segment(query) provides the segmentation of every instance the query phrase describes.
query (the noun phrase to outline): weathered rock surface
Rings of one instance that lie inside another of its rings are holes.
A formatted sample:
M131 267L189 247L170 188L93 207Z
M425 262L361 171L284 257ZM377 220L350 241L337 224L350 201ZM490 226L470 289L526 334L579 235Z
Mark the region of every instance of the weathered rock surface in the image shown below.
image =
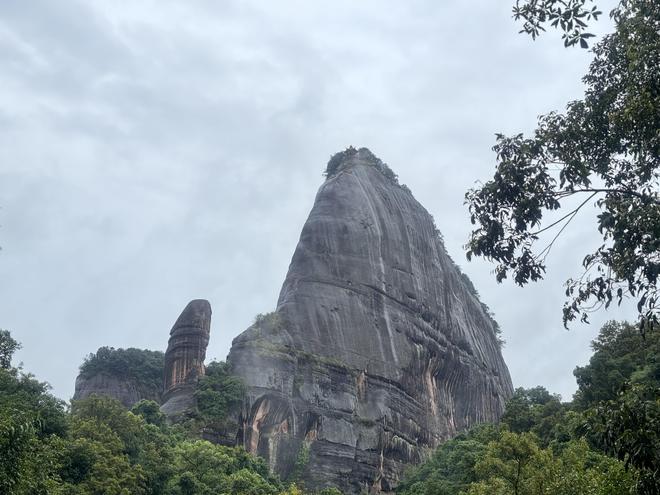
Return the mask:
M228 359L234 373L244 379L248 395L239 418L239 441L250 451L265 457L274 470L285 477L299 474L311 490L333 485L348 493L392 491L406 465L421 461L433 447L475 423L497 420L513 387L500 351L493 324L447 254L430 215L367 149L336 154L329 164L328 177L320 189L296 249L274 314L264 317L235 339Z
M164 383L161 411L171 417L193 408L195 404L193 395L197 381L205 372L204 361L210 336L211 306L207 300L193 300L186 307L178 318L171 331L167 350L165 354Z
M147 387L142 384L137 380L110 373L102 372L89 377L85 377L80 374L76 379L73 400L79 400L84 399L94 394L108 396L119 400L125 407L129 408L141 400L145 399L160 402L160 390Z

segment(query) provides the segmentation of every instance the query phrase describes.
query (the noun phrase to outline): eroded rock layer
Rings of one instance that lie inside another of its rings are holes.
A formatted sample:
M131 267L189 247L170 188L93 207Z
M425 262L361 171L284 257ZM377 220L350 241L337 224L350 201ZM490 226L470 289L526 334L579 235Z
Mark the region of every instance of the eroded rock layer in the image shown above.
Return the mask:
M392 491L406 465L421 461L433 447L473 424L497 419L513 390L492 323L447 254L430 215L367 149L343 151L330 161L327 179L320 189L296 249L274 313L261 319L234 340L229 358L234 373L241 377L247 386L247 398L239 419L239 440L250 451L266 458L272 468L285 478L300 477L311 490L333 485L348 493Z
M165 354L163 399L162 411L169 416L178 414L194 407L194 391L198 378L204 375L205 370L204 362L210 335L211 309L209 302L205 300L193 300L188 304L179 317L171 330L167 350Z

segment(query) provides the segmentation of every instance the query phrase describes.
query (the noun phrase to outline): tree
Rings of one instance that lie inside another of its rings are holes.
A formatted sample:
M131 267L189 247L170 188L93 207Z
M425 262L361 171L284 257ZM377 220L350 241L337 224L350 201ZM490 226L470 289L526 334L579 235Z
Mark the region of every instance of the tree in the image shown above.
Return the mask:
M660 265L660 58L660 3L653 0L622 0L612 14L616 29L593 48L594 58L584 79L586 90L584 100L569 102L564 113L553 112L539 118L538 127L532 137L497 135L496 146L497 168L492 180L467 192L466 199L474 228L466 245L467 257L480 256L496 263L496 279L500 282L510 276L521 286L544 277L546 259L556 240L588 204L598 209L597 226L603 243L583 257L583 274L567 281L563 319L565 325L577 318L587 322L590 312L631 297L636 301L642 333L658 322L660 298L657 288ZM583 12L585 0L536 1L528 0L517 14L529 23L523 30L535 36L543 22L566 22L561 13L549 14L551 7L560 5ZM544 216L561 208L569 208L559 219L544 223ZM583 34L581 17L574 15L578 31Z
M536 436L529 433L516 434L504 431L500 439L489 443L484 456L480 459L475 468L481 479L476 483L471 484L466 493L470 495L534 495L544 493L550 493L556 495L579 495L591 493L624 495L630 493L634 482L634 475L626 470L622 462L591 451L585 440L574 440L567 443L560 453L555 454L549 449L540 448Z
M615 400L601 403L590 412L588 428L603 449L625 462L625 466L633 466L639 470L640 474L636 489L640 495L652 495L657 493L660 481L660 387L636 384L626 386Z
M133 382L140 391L142 395L151 398L158 398L162 388L162 380L164 369L164 352L131 348L123 349L103 346L99 348L96 353L89 354L80 367L80 376L87 378L100 374L105 374Z
M485 455L477 464L475 470L485 479L494 479L495 483L493 487L495 492L511 493L515 495L520 495L533 491L527 488L530 483L536 485L533 474L534 470L537 470L551 461L538 446L534 435L529 433L518 434L504 431L499 440L489 443ZM467 492L481 493L481 488ZM506 487L505 491L500 489Z
M11 361L14 353L21 347L19 343L11 337L10 331L0 329L0 368L6 370L11 367Z
M231 493L250 495L275 495L281 492L283 487L277 478L271 475L265 462L261 459L252 456L240 448L233 448L215 445L207 441L183 441L174 448L174 475L170 480L165 493L172 495Z
M606 323L601 329L598 336L592 343L593 354L587 365L575 368L574 373L578 386L574 399L575 405L583 410L593 407L604 401L615 400L626 383L644 384L656 387L660 386L660 332L653 332L643 339L635 327L629 323L612 321Z
M409 469L397 487L397 493L403 495L454 495L467 489L470 485L478 480L475 470L475 464L485 453L488 442L499 439L501 432L493 425L486 424L477 426L442 444L428 461L416 467Z
M501 423L507 427L511 432L518 433L531 432L538 436L540 446L545 448L552 444L568 441L572 436L572 430L578 426L581 419L571 412L568 404L562 404L558 395L551 394L543 387L539 386L531 389L517 388L512 398L508 400L504 413L501 418Z
M136 415L140 416L149 424L160 427L164 426L166 422L166 415L160 411L160 405L155 401L143 399L131 408L131 412Z
M654 493L660 481L660 332L649 333L644 340L633 326L626 323L609 322L602 327L598 336L592 343L593 354L586 366L577 368L574 372L578 383L578 389L574 397L574 406L586 412L585 431L594 446L636 468L640 474L636 491L641 494Z
M585 438L570 437L560 442L559 448L543 448L541 439L531 431L525 431L518 433L509 431L507 423L502 423L499 429L493 425L480 425L440 446L427 462L408 471L395 491L401 495L536 495L542 493L549 493L557 495L581 495L589 493L616 495L630 494L639 474L635 466L627 470L624 462L608 456L591 448ZM527 396L543 400L544 405L552 404L556 398L546 392L542 394L536 393L545 390L540 388L528 390ZM565 418L554 418L559 423Z
M229 366L226 362L212 361L206 368L205 375L198 381L194 395L196 400L200 417L207 426L221 429L227 422L229 412L242 402L245 388L241 380L230 373Z
M0 333L2 353L6 365L0 366L0 493L14 495L50 493L57 493L54 487L57 482L57 476L54 468L57 458L57 452L54 446L56 437L66 434L67 424L63 402L50 394L48 384L37 381L33 376L24 373L19 369L11 367L11 358L14 351L21 347L6 330Z
M32 418L25 414L21 414L16 411L8 411L0 410L0 493L13 493L20 481L22 468L28 454L31 441L35 434L35 430Z

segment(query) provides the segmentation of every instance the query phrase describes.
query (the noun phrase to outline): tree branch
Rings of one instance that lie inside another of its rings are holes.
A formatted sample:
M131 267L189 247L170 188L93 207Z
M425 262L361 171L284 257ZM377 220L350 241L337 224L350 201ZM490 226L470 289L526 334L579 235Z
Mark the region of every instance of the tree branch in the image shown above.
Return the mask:
M622 189L595 188L586 188L584 189L578 189L571 191L571 193L586 192L601 193L599 192L620 194L633 196L660 206L660 199L657 199L651 196L640 193L633 191Z
M594 193L576 208L558 220L547 226L537 231L538 232L531 233L531 235L537 235L557 225L570 216L575 214L580 209L592 198L598 193L594 191Z
M551 241L536 257L537 260L544 253L546 254L542 257L544 262L547 257L551 248L556 240L575 217L582 206L593 197L597 193L594 193L581 205L576 209L572 213L568 219Z

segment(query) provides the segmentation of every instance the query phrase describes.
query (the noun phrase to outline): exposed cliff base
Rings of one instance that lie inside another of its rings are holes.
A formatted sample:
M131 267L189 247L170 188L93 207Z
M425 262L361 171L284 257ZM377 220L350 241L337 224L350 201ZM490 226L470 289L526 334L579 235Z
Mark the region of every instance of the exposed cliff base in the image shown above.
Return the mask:
M513 387L500 351L493 323L464 281L464 277L447 254L430 215L397 180L391 170L367 150L348 150L332 158L295 252L274 314L260 320L234 340L228 360L234 373L243 379L247 387L247 399L239 416L239 440L247 450L265 457L272 468L285 478L300 477L312 490L335 485L347 493L392 491L406 464L418 462L435 446L475 423L497 420Z

